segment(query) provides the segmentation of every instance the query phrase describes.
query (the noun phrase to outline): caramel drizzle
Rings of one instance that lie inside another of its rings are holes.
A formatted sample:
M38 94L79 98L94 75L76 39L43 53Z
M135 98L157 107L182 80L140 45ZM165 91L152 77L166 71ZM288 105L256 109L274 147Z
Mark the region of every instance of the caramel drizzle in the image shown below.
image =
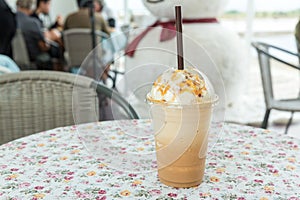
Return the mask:
M201 80L199 76L192 75L192 74L188 72L184 72L187 74L185 78L188 79L182 82L178 85L180 89L179 92L179 94L181 94L185 92L192 92L195 96L200 97L204 96L203 95L207 90L203 82L203 80ZM170 84L163 84L158 82L161 82L162 77L160 76L154 84L154 86L159 86L158 91L162 94L160 95L165 96L170 89L171 88ZM179 79L179 76L177 76L178 70L172 73L171 78L172 81L175 81ZM171 101L175 101L176 97L176 94L173 93ZM164 99L162 100L153 100L151 101L158 102L166 102L166 100ZM200 90L199 88L198 86L200 86Z

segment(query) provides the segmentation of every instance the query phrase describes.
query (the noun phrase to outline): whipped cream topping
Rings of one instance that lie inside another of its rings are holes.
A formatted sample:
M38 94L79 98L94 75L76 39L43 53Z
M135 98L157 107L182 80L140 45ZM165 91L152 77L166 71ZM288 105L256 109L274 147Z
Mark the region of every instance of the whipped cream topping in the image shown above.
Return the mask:
M161 75L157 79L154 83L150 92L147 97L149 101L159 103L165 103L178 104L182 105L200 103L205 101L209 101L211 99L204 79L201 75L200 72L193 68L189 68L182 70L170 69L166 71Z

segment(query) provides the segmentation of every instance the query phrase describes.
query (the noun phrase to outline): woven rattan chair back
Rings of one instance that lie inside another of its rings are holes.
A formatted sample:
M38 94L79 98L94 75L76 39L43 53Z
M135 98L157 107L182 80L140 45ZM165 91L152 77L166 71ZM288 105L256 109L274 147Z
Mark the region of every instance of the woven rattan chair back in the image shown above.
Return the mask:
M76 76L68 73L44 71L25 71L27 72L14 73L0 76L0 144L31 134L58 127L81 123L98 121L98 98L95 89L91 88L92 79L81 76ZM74 96L77 100L73 102ZM93 116L89 113L95 113Z
M65 49L68 55L68 65L71 67L79 67L93 49L91 33L91 29L77 28L75 29L70 29L63 32ZM96 43L99 44L101 42L103 38L108 38L108 35L100 31L95 31L96 37ZM98 53L97 54L101 55L101 45L99 46L98 44L97 48Z

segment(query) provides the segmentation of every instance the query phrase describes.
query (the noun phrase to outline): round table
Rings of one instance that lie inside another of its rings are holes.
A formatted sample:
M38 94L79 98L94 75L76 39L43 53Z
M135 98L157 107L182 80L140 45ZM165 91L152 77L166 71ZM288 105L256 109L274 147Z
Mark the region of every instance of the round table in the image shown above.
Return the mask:
M143 155L143 152L154 151L153 137L147 140L143 138L128 140L126 131L132 130L136 132L141 131L151 136L151 120L131 120L129 121L108 121L54 129L22 138L0 146L0 199L130 199L258 199L262 200L273 199L295 200L300 198L300 155L299 148L300 140L265 130L244 126L229 124L224 124L222 137L208 154L205 174L203 182L200 186L187 189L177 189L166 186L160 183L155 170L147 171L128 172L112 168L100 157L96 158L83 141L82 134L77 135L78 129L83 130L90 135L105 133L107 140L116 141L121 144L123 152L132 151ZM156 161L152 161L143 165L151 165Z

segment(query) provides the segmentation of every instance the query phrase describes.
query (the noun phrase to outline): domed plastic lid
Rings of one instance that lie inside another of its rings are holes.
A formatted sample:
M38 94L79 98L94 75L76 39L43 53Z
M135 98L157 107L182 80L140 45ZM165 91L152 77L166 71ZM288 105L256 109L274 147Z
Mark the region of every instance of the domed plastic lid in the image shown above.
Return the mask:
M169 69L162 74L157 79L154 83L151 90L147 96L147 100L153 103L157 103L175 105L190 105L197 104L212 103L214 104L217 100L217 96L212 85L208 79L205 75L195 68L191 67L187 67L187 68L183 70L179 70L172 68Z

